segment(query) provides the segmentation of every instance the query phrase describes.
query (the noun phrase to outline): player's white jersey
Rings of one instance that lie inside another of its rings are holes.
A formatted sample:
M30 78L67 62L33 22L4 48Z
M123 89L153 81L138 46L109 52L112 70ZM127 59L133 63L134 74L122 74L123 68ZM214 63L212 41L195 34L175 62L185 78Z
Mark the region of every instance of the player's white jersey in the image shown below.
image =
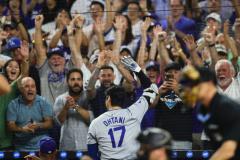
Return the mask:
M101 160L112 159L118 159L124 160L133 159L136 157L136 153L140 146L139 145L136 140L136 138L140 132L140 125L143 117L147 110L149 105L147 101L144 97L140 97L140 99L128 108L108 111L98 117L98 118L94 119L90 125L88 133L88 144L98 144L98 148L101 154Z

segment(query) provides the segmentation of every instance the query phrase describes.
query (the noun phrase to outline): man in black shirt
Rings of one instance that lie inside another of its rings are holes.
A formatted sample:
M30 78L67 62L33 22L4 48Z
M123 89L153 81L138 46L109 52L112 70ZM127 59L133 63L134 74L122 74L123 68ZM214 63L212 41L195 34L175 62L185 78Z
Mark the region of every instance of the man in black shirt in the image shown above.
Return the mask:
M179 87L178 83L177 83L180 77L180 73L181 67L178 63L174 62L170 62L172 63L167 64L165 68L164 67L165 77L163 84L160 86L159 91L160 95L158 96L157 103L155 107L155 125L156 127L164 129L170 132L170 133L173 137L174 141L173 145L173 149L192 149L192 110L184 110L185 108L181 98L179 96Z
M204 124L204 128L208 137L211 139L212 144L216 150L216 151L209 160L240 160L240 105L236 102L229 98L217 92L216 84L217 84L216 76L214 72L206 68L204 68L187 66L183 71L182 76L180 82L182 86L182 90L181 95L185 103L190 106L197 106L198 113L197 118Z

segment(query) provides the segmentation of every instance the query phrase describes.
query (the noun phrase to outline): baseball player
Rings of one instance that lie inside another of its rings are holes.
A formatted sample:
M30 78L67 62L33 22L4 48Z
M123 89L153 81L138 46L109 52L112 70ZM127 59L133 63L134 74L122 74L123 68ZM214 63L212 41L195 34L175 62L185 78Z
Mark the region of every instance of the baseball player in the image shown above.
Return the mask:
M100 157L101 160L110 159L118 159L125 160L132 159L136 158L136 153L140 146L139 145L136 140L136 138L140 132L140 125L143 117L149 106L153 101L158 93L158 89L156 85L152 84L149 88L145 89L143 94L134 104L127 108L122 108L124 102L125 92L123 88L118 86L114 86L110 88L106 91L106 98L105 102L108 109L108 111L98 117L99 118L94 119L90 125L88 135L88 149L89 153L92 158L97 159ZM99 149L99 154L97 154Z

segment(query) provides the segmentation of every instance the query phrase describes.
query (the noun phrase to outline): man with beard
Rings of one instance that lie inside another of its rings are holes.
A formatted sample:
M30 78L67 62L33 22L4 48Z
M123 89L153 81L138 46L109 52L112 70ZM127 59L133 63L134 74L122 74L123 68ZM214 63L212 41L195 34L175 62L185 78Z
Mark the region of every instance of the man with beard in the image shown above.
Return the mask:
M85 91L83 91L83 74L81 70L76 68L70 70L67 74L66 78L69 90L65 93L57 97L54 106L54 111L56 119L61 126L60 150L71 151L81 150L82 151L87 151L87 136L88 126L90 123L92 113L87 109L88 102L87 101L87 95Z
M46 99L36 94L36 85L34 80L30 77L26 77L22 79L20 85L20 89L21 95L17 98L11 101L8 106L7 113L7 124L10 131L14 133L14 138L13 143L16 150L25 151L35 151L39 149L38 143L40 139L47 136L48 131L52 126L52 117L53 113L52 111L52 107L46 100Z
M239 103L240 101L240 86L239 75L238 73L236 78L235 75L235 71L233 66L231 62L223 59L218 61L215 66L215 70L217 78L218 86L218 90L219 92L224 94L231 98L237 100Z

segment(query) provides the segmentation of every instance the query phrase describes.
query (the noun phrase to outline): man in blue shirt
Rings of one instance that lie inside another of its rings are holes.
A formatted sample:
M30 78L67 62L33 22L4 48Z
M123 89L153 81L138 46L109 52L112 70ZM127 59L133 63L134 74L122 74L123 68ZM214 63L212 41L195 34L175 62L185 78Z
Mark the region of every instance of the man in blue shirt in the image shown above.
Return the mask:
M53 114L52 107L44 98L36 94L36 87L35 82L31 77L26 77L21 80L20 89L21 95L17 98L11 101L8 106L7 113L7 124L10 131L14 132L14 146L17 150L28 151L38 150L39 146L38 144L39 140L46 136L48 129L52 127L52 118Z

